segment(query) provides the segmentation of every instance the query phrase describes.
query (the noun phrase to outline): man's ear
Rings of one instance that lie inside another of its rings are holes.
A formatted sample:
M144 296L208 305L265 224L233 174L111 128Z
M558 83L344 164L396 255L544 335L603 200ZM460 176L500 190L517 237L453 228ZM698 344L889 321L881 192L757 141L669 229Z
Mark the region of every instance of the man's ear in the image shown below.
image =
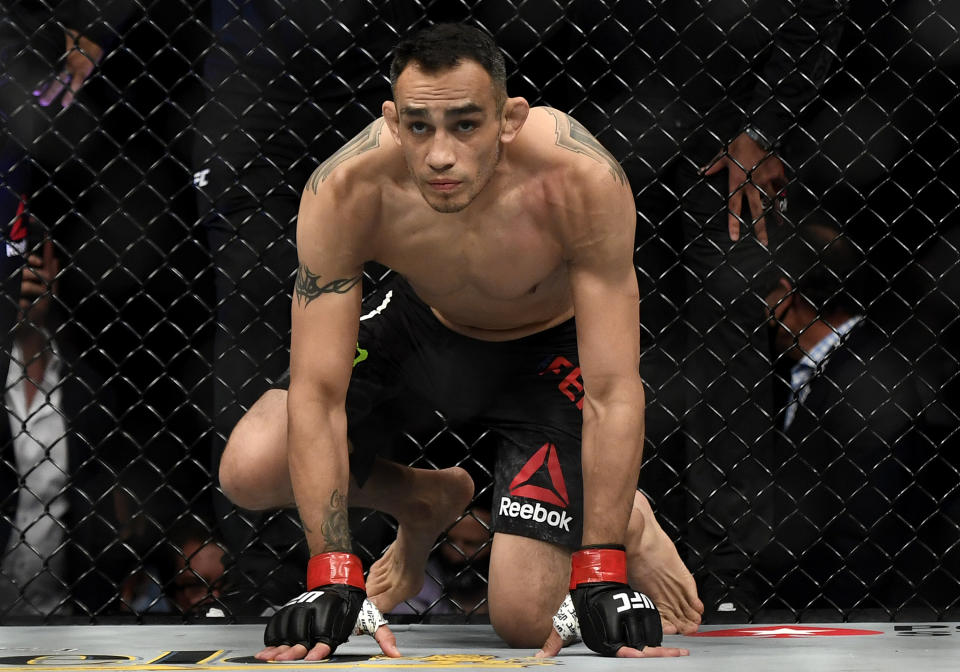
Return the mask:
M382 113L387 126L394 140L398 145L400 144L399 127L399 118L396 104L392 101L385 101L382 106Z
M503 113L503 123L500 135L500 141L504 143L512 142L516 137L527 119L530 109L529 103L523 97L517 97L513 98L508 98L504 105Z

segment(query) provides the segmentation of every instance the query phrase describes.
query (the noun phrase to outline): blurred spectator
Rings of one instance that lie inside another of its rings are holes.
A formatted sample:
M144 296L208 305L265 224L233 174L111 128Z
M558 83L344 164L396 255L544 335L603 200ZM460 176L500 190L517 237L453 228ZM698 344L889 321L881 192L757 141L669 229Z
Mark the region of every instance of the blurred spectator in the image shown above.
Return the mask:
M760 288L766 298L776 353L790 362L784 407L777 421L781 428L775 476L778 493L775 542L765 555L775 569L769 576L779 597L794 609L814 606L848 608L902 605L939 561L917 538L923 526L940 504L913 481L938 450L929 439L913 362L899 350L895 338L878 328L856 301L856 271L864 261L851 241L827 225L802 227L778 252L780 271L766 274Z
M175 573L168 590L179 612L202 614L219 599L222 589L224 568L222 561L224 551L221 545L209 538L209 534L195 534L178 543L179 548L175 548Z
M208 527L192 519L185 519L175 525L164 542L141 567L124 581L122 594L125 607L137 614L177 613L187 616L204 616L210 607L217 607L223 586L223 562L224 550L221 544L212 537Z
M490 552L492 540L490 510L483 508L472 508L446 533L442 542L429 559L423 588L417 596L397 606L391 613L398 614L464 614L469 616L488 612L486 602Z
M647 387L647 465L640 482L659 501L666 516L686 521L680 528L709 618L712 612L756 608L758 595L748 580L751 560L767 539L769 511L762 496L769 482L766 470L772 448L770 363L763 335L754 329L757 308L751 280L769 263L768 240L779 235L778 212L788 180L782 155L789 134L814 102L829 71L842 26L842 0L722 0L706 3L684 0L609 3L598 0L578 0L571 4L574 43L564 66L575 82L570 113L591 129L623 164L638 199L637 262L641 293L641 372ZM684 475L683 500L673 505L659 488L676 472ZM660 460L667 473L653 475L649 464ZM590 48L579 48L586 35Z
M17 300L26 233L22 218L29 213L29 195L34 186L35 163L31 156L40 136L50 128L52 115L40 110L58 101L63 108L70 105L103 56L104 48L112 44L116 36L114 29L129 13L132 0L113 0L100 7L87 0L6 0L0 3L3 13L0 17L0 244L4 248L0 260L0 281L4 290L0 305L0 377L5 377L8 362L9 344L17 314Z
M30 246L19 295L20 314L4 389L5 414L0 429L0 547L3 551L0 587L0 620L6 615L94 614L107 608L114 599L125 556L119 535L114 503L119 456L115 401L105 381L58 339L57 321L54 316L60 260L50 239L30 239Z

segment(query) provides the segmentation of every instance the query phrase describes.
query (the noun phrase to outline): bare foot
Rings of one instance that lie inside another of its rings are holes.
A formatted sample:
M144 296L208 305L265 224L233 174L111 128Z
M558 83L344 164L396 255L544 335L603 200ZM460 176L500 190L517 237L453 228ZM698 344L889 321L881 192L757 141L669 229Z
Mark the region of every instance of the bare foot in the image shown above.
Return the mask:
M404 513L396 515L398 526L397 538L371 567L366 582L368 598L385 614L403 601L419 593L424 582L427 559L440 534L452 525L463 513L473 496L473 483L469 473L458 467L441 470L416 470L415 481L410 490L417 498Z
M695 632L700 624L704 606L698 596L695 581L681 559L674 544L656 520L651 507L645 496L638 491L635 498L628 529L627 550L628 558L627 562L629 582L632 587L648 595L654 602L660 611L664 634L689 634Z

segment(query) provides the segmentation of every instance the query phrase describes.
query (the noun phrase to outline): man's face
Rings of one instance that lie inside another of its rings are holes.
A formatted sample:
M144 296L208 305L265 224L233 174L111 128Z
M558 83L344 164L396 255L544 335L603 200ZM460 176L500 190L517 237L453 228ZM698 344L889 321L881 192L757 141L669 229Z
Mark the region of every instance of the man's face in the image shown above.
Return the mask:
M407 66L400 75L395 86L395 103L399 121L398 134L405 160L418 188L429 205L439 212L449 213L461 211L470 204L490 180L499 158L501 121L492 79L482 66L472 61L464 61L450 70L427 74L414 62Z
M178 572L174 579L174 598L181 610L185 612L198 609L219 597L223 572L222 558L223 550L214 543L201 544L192 540L184 543L183 552L186 562L181 557L178 561Z

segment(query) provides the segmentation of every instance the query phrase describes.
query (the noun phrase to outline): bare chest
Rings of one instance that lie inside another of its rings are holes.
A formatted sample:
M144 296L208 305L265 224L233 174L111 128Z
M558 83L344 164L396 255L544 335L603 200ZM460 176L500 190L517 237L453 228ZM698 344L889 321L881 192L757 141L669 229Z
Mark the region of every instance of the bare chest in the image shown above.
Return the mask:
M535 213L505 204L468 217L451 214L429 213L421 217L401 217L391 222L379 248L379 260L407 277L425 299L435 304L446 303L452 299L463 301L522 303L535 295L556 289L558 275L563 275L562 247L549 225Z

